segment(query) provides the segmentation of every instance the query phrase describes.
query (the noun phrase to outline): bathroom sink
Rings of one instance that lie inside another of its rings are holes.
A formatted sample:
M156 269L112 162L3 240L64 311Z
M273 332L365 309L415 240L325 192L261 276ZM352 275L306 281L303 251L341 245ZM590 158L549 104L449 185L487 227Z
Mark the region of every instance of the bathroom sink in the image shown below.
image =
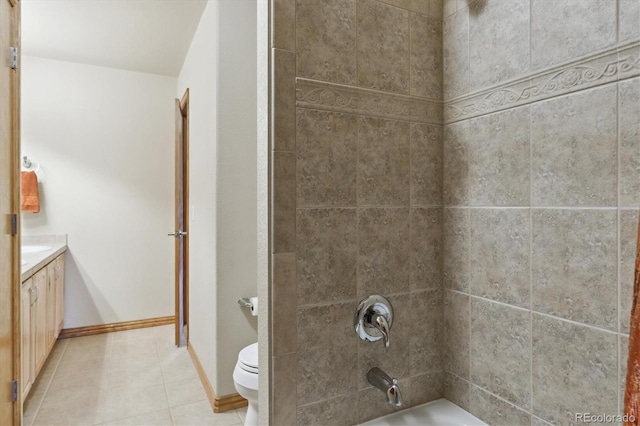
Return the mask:
M22 254L26 254L42 252L47 251L52 249L52 247L50 246L36 245L32 245L30 246L22 246L21 249Z
M27 264L28 262L24 260L21 260L21 266L23 266Z

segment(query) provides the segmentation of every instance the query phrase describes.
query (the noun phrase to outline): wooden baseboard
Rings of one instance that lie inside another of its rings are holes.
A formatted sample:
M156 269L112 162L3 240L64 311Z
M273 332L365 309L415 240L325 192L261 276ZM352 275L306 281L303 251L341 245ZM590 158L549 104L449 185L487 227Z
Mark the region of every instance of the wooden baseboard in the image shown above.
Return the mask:
M209 381L194 349L192 344L188 343L187 347L189 354L190 354L202 383L209 401L214 413L219 413L235 409L244 407L248 405L248 401L238 394L234 394L218 398L217 398Z
M175 320L175 316L166 316L168 317L163 317L139 320L115 323L72 328L62 329L58 337L60 339L85 336L107 333L121 331L165 325L174 324Z

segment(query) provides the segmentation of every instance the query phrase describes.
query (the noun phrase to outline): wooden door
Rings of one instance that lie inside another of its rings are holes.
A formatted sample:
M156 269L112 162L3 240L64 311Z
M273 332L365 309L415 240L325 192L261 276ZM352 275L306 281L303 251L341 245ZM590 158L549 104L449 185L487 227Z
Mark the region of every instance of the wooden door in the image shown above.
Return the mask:
M17 0L0 0L0 425L20 424L22 416L21 411L21 391L17 389L17 401L13 402L14 396L12 381L19 379L21 371L20 354L21 347L20 334L21 287L20 276L19 195L19 158L20 154L19 129L19 71L13 67L10 52L11 47L19 48L19 4Z
M189 129L188 122L189 112L189 91L188 88L182 99L175 99L175 127L176 131L175 168L175 232L169 235L175 236L175 344L182 347L188 343L189 293L189 270L188 217L189 195L188 151Z

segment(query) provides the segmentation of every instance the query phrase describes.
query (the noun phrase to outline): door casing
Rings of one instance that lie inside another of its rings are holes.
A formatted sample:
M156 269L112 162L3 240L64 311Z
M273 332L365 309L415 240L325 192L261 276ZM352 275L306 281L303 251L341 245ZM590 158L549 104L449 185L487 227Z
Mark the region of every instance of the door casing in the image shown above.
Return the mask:
M20 294L21 287L20 272L20 179L20 14L20 4L18 0L0 0L0 79L0 253L0 330L0 397L0 424L22 424L22 405L20 388L21 360L21 337ZM9 53L9 47L18 48L18 68L12 70ZM12 403L12 387L10 383L14 380L18 380L17 400ZM14 219L15 229L11 224Z
M186 235L176 238L175 249L175 345L180 347L180 330L184 326L186 345L189 340L188 330L189 318L189 166L189 88L180 100L176 99L176 140L175 163L175 229L184 231ZM180 269L181 265L182 269L183 297L181 306L180 299ZM182 265L180 263L180 246L182 242ZM182 190L182 205L180 205L180 190ZM182 223L180 223L180 209L182 213ZM182 307L182 315L179 314ZM182 182L182 188L179 187ZM181 317L183 320L181 325Z

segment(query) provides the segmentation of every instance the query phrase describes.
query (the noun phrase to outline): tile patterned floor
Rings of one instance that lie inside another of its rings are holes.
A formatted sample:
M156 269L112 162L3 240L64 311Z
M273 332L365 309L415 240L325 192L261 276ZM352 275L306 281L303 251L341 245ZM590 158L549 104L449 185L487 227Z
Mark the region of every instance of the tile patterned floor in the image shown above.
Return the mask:
M24 425L186 425L242 426L247 408L218 414L213 413L190 356L185 348L176 348L173 343L173 325L59 340L53 350L24 404Z

